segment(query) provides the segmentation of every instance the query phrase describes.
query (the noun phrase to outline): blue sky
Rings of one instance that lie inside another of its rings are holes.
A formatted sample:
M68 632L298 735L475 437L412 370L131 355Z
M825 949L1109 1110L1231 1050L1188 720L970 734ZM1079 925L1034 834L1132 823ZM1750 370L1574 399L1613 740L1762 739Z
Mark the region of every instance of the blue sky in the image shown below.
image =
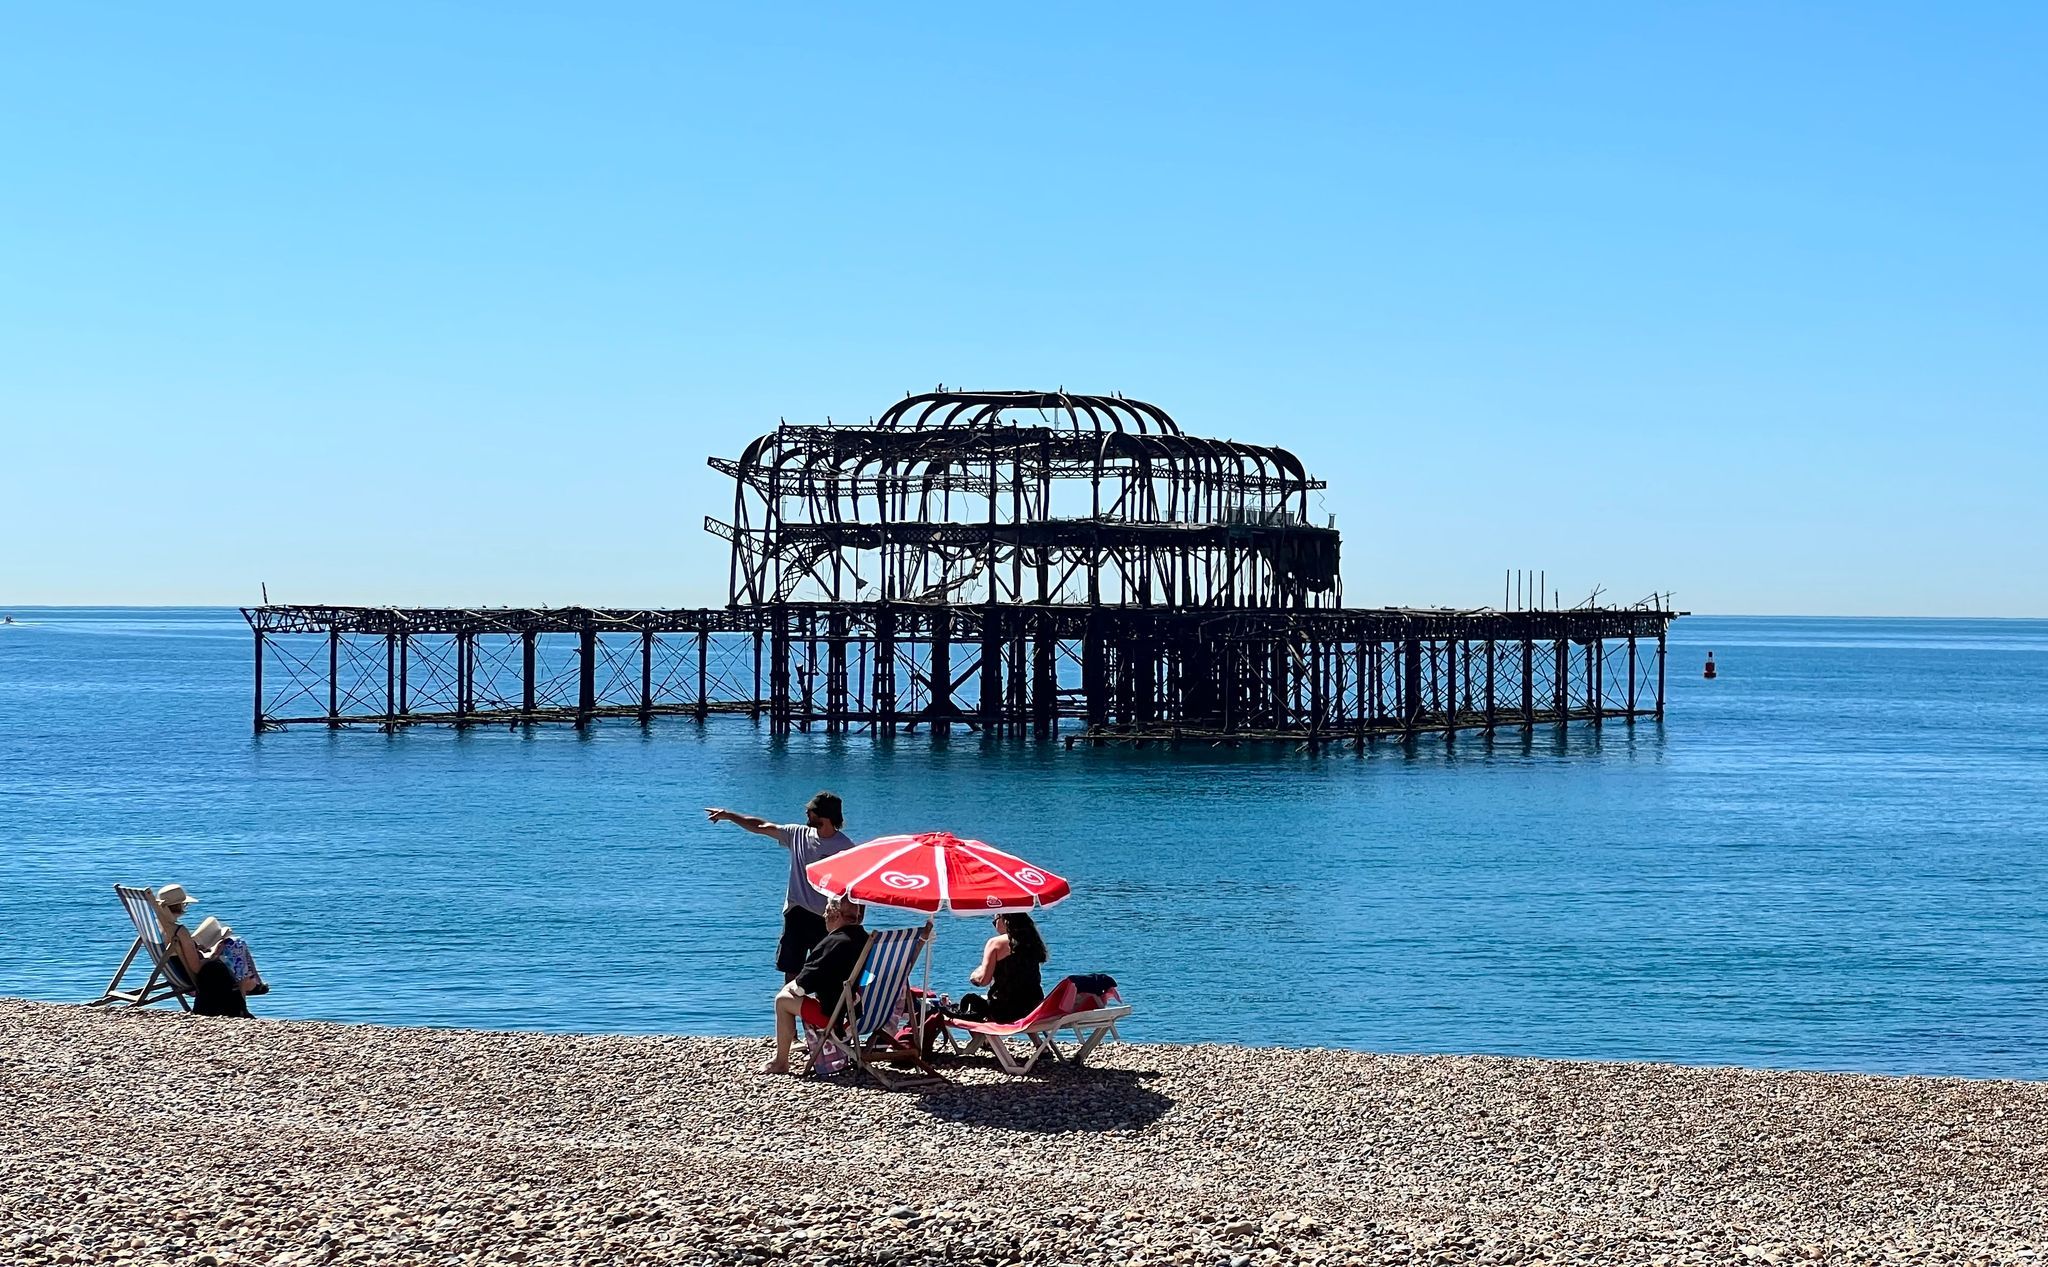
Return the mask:
M0 602L246 602L257 590L300 601L688 604L723 600L723 546L700 529L728 500L705 455L732 454L777 419L866 418L906 390L948 384L1126 392L1165 405L1192 431L1289 445L1330 481L1353 603L1486 603L1508 567L1547 568L1554 587L1630 599L1665 588L1693 611L2047 615L2048 303L2048 9L2032 5L1294 7L1105 6L802 8L407 3L387 6L10 6L0 27Z

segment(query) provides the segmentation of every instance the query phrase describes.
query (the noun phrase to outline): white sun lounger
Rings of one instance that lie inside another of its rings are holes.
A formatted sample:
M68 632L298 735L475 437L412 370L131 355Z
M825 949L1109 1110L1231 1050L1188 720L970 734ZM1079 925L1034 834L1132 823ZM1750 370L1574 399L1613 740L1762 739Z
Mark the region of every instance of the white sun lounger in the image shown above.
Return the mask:
M115 884L114 889L135 928L137 936L102 996L87 1006L118 1004L142 1006L174 998L182 1009L190 1010L191 985L181 964L171 955L156 913L154 890ZM121 983L139 953L146 951L152 967L141 988L121 989Z
M1064 996L1072 998L1070 983L1064 979L1035 1011L1018 1021L1008 1023L949 1020L949 1025L966 1033L970 1040L960 1054L967 1056L987 1049L1007 1074L1027 1074L1042 1057L1079 1066L1105 1037L1121 1038L1115 1024L1133 1013L1130 1005L1119 1003L1082 1010L1061 1010ZM1069 1032L1077 1045L1071 1053L1060 1048L1058 1039L1061 1032ZM1011 1044L1022 1041L1021 1052Z

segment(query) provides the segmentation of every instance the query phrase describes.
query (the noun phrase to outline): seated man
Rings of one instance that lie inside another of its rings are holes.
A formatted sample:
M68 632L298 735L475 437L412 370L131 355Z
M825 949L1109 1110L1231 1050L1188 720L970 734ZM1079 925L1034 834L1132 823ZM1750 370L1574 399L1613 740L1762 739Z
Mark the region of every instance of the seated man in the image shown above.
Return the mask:
M827 1012L834 1006L869 937L861 922L865 913L863 905L845 898L835 897L827 901L824 916L827 932L811 951L796 976L775 996L776 1056L760 1070L765 1074L785 1074L790 1072L790 1054L805 997L815 998Z

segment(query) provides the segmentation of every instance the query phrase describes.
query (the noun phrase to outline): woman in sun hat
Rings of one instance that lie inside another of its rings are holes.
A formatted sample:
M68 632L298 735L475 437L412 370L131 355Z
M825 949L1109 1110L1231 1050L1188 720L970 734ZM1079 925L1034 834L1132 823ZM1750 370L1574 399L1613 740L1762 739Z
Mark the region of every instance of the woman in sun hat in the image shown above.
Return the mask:
M185 928L182 919L195 900L180 883L161 885L156 894L159 921L164 930L166 949L174 956L192 985L194 1012L201 1015L249 1016L244 994L267 992L244 942L212 916L202 921L196 932Z
M192 937L203 956L224 962L233 974L239 989L246 995L260 995L268 992L268 986L262 980L247 942L214 917L208 916L193 930Z

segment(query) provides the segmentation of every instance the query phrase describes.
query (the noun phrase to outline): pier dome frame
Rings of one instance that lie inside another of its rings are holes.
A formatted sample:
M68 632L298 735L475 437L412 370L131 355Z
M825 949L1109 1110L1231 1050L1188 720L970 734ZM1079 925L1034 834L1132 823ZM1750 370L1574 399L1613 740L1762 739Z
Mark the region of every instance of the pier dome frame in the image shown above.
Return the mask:
M1332 607L1341 604L1338 532L1311 522L1310 495L1326 487L1286 448L1191 436L1161 407L1132 398L1049 392L937 391L909 396L864 426L782 424L748 444L737 459L711 458L710 464L735 481L731 522L707 516L705 528L732 543L728 602L735 607L777 602L1084 603L1091 606L1247 609Z

